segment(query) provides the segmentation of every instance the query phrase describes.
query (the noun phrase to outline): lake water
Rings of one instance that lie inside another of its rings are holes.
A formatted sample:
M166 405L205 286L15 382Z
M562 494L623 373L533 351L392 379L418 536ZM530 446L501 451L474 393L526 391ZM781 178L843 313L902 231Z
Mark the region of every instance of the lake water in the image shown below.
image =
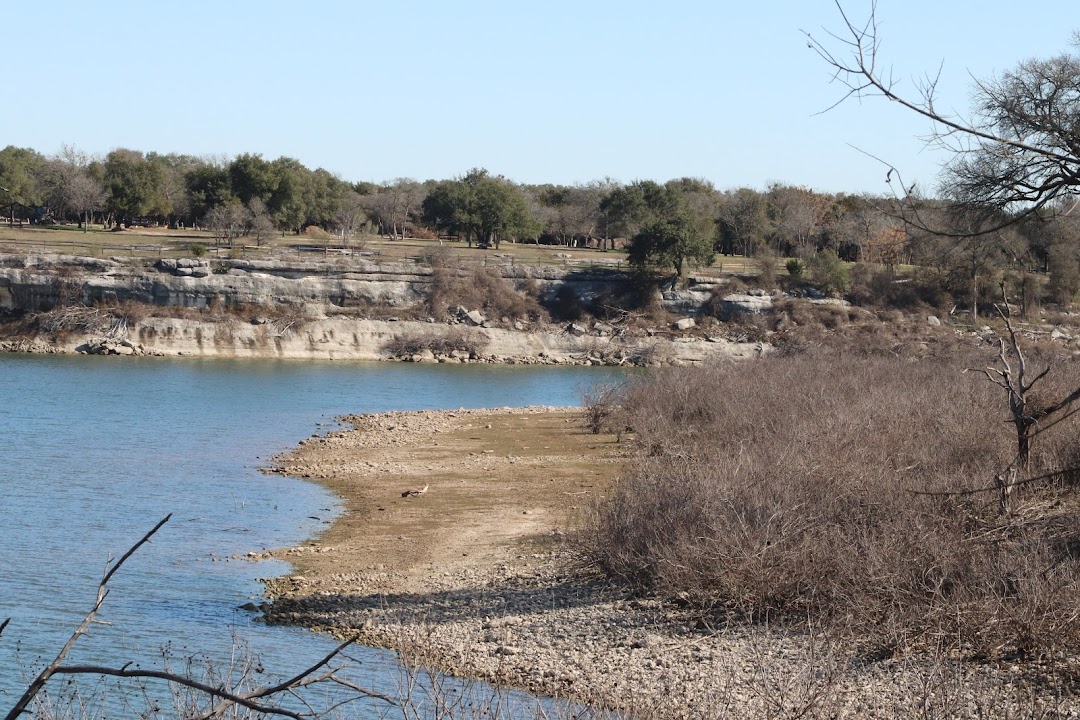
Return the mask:
M295 479L261 475L256 468L310 434L337 426L332 421L341 414L413 409L577 404L580 389L616 373L600 369L418 364L35 356L0 353L0 578L0 618L12 618L0 639L0 710L6 711L28 674L53 655L92 604L107 559L121 554L167 513L173 518L116 576L97 627L76 645L69 661L152 664L166 642L174 658L197 652L228 659L238 643L249 646L267 668L287 673L326 653L332 642L303 630L265 626L237 607L261 594L259 578L287 573L284 563L229 560L232 555L299 544L323 528L338 512L334 498L319 487ZM393 687L399 674L392 654L365 649L362 662L367 682Z

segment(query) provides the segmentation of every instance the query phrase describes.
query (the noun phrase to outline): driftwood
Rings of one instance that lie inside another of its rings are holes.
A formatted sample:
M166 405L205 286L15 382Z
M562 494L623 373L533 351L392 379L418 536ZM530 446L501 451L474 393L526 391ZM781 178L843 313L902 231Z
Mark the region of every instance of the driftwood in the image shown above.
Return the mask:
M414 497L419 497L425 494L429 490L430 485L426 485L421 489L412 489L406 490L401 493L401 498Z

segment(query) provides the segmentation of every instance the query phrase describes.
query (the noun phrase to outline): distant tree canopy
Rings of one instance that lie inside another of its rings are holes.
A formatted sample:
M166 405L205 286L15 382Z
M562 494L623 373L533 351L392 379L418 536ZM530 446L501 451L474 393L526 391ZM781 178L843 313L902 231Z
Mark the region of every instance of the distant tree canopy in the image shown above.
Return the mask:
M95 222L112 227L145 222L181 224L212 229L221 241L261 243L276 231L298 233L312 225L333 233L344 245L366 228L397 239L413 234L451 236L482 247L498 247L505 241L624 249L631 264L686 276L691 269L712 263L714 254L798 258L809 276L837 291L846 285L841 261L876 263L890 271L897 265L918 264L923 274L934 274L955 300L975 307L990 300L1001 278L1025 278L1032 273L1050 273L1049 292L1064 303L1080 294L1080 219L1056 211L1073 206L1064 197L1007 231L992 228L1014 218L1008 209L974 212L953 198L894 197L818 192L806 187L775 183L764 189L744 188L718 190L706 180L682 177L662 183L647 179L624 183L608 179L573 185L523 185L479 168L445 180L345 181L322 168L310 169L293 157L269 159L253 152L226 159L117 149L97 158L68 147L49 157L29 148L9 146L0 150L0 207L10 219L73 220L85 229ZM926 220L949 230L944 236L927 231ZM903 221L914 210L924 222L917 225ZM866 273L849 277L852 285Z
M34 150L9 146L0 151L0 189L0 198L5 204L14 202L29 206L39 205L43 199L41 180L45 165L45 158Z
M473 169L462 178L438 183L431 190L423 203L423 217L432 226L451 233L464 235L470 247L474 241L481 246L492 245L497 248L504 239L520 240L537 238L543 227L530 211L522 191L504 178L491 176L485 169Z
M607 210L616 226L636 230L628 246L629 262L639 267L653 266L672 267L681 279L690 267L706 266L712 263L715 253L717 234L713 198L715 192L711 186L696 180L683 179L670 182L663 186L651 181L639 182L613 192Z

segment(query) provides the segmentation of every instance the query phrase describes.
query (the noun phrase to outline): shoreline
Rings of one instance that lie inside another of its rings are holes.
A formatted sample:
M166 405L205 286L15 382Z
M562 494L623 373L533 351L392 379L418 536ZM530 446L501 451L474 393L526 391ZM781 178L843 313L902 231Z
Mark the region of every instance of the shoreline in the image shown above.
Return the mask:
M881 662L862 662L821 635L740 624L713 626L681 608L633 595L588 567L570 539L588 499L601 495L630 451L610 436L587 434L572 409L524 408L495 410L397 412L344 418L355 427L306 440L267 469L320 483L345 499L345 513L324 533L304 547L272 552L295 565L295 574L267 582L267 622L302 626L341 637L357 632L363 644L397 650L407 662L600 707L632 710L640 717L777 717L805 706L831 717L953 716L978 707L1027 716L1027 710L1056 708L1028 682L1023 668L1007 663L962 665L947 658L903 657ZM1065 714L1080 711L1075 700L1063 700Z
M479 327L468 329L466 336L481 347L470 350L394 350L408 340L440 347L463 338L462 326L413 320L381 320L332 317L279 327L275 320L256 324L229 317L218 321L167 317L149 317L132 324L119 333L69 332L55 338L38 334L22 335L8 329L6 337L0 333L0 352L43 354L88 354L126 356L202 357L350 361L387 361L427 363L625 366L691 365L714 360L756 358L772 349L761 342L742 342L702 335L671 337L664 335L621 338L579 328L573 331L557 325L521 330Z

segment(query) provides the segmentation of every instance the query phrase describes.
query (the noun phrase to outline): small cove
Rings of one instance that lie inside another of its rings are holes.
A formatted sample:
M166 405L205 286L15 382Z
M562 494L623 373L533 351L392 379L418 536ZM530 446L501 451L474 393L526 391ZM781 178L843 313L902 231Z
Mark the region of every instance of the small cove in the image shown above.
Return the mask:
M71 658L83 662L153 662L166 642L180 655L197 652L228 658L238 637L271 668L286 672L325 653L333 643L303 630L265 626L235 608L262 593L259 578L288 572L284 563L231 560L232 555L297 544L319 532L337 511L334 498L318 487L302 481L259 474L257 467L311 433L337 426L332 421L340 414L415 409L576 403L581 387L617 374L603 369L485 366L73 357L0 355L0 422L5 438L0 455L4 469L0 568L6 584L0 596L0 616L13 618L0 643L0 707L21 687L20 663L28 666L55 651L91 604L107 557L120 554L163 516L173 512L173 520L118 575L102 616L111 625L98 627L78 644ZM389 652L364 650L365 671L396 675L396 662Z

